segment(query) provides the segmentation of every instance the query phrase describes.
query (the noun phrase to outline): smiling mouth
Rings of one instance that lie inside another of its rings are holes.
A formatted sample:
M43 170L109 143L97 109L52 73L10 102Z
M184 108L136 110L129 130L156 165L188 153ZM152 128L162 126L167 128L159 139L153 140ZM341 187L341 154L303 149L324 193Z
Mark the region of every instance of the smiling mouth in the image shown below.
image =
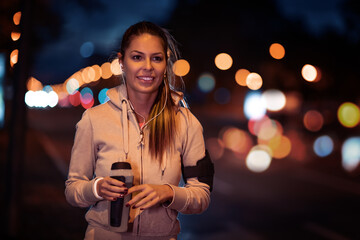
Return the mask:
M139 78L141 80L146 81L150 81L154 80L154 77L148 76L138 76L140 77L136 77Z

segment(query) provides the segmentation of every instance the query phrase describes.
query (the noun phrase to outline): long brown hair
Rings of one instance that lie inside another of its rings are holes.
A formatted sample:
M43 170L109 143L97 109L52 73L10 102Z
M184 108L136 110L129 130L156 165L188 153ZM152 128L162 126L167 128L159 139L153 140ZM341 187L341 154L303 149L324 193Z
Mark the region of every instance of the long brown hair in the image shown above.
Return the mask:
M179 55L176 42L169 32L153 23L149 22L143 21L129 27L123 36L120 51L122 57L124 57L125 51L129 46L134 36L139 36L146 33L157 36L162 40L162 44L164 51L167 64L163 83L160 85L157 97L155 100L150 112L149 119L155 118L148 124L149 130L149 148L151 156L160 162L165 151L172 150L173 142L176 134L175 109L175 104L172 95L176 91L183 90L184 84L181 78L175 76L173 69L173 64L179 57Z

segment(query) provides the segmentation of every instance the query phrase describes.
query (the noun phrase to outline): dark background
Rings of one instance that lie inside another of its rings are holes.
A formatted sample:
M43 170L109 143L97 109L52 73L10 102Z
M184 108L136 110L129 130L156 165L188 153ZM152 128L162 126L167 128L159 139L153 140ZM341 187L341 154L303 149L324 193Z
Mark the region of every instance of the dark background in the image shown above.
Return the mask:
M341 103L349 101L359 105L359 77L360 3L355 0L324 0L288 1L284 0L220 1L191 0L177 1L133 1L69 0L59 1L41 0L25 1L16 0L0 2L1 24L0 50L8 56L13 49L19 48L19 61L13 68L7 63L3 86L5 94L5 123L0 133L1 204L3 208L0 239L81 239L87 226L84 217L86 209L72 208L66 201L63 192L76 124L85 108L80 107L28 108L23 101L28 77L33 76L46 85L62 83L75 72L84 67L108 61L119 46L122 32L132 24L142 20L152 21L170 30L179 43L183 58L189 62L191 67L189 74L185 76L186 96L192 111L203 125L205 140L218 136L222 128L231 125L248 132L247 123L242 107L248 89L238 86L233 79L238 68L245 68L260 74L264 82L261 90L278 89L284 92L295 92L303 102L296 112L289 114L280 113L269 115L283 124L284 134L295 134L301 141L305 158L297 159L291 154L283 159L273 159L269 168L261 173L251 172L245 165L245 157L239 158L227 148L221 158L214 160L216 172L212 202L208 210L200 215L180 215L182 231L178 239L360 239L358 228L360 189L358 168L351 172L345 171L341 165L341 145L348 137L359 136L359 124L353 128L345 128L337 121L336 112ZM310 108L326 114L325 124L319 132L310 132L303 126L302 117ZM317 137L326 134L334 138L334 151L328 156L321 158L314 154L311 146ZM316 83L309 83L303 80L300 71L306 62L318 66L322 72L322 79ZM216 80L215 90L203 94L197 87L197 79L204 72L212 73ZM215 55L222 52L230 53L234 61L232 67L227 71L218 70L214 64ZM274 42L281 42L286 49L285 59L275 60L269 55L268 48ZM221 87L227 88L231 93L231 101L223 106L214 100L214 91ZM91 40L95 46L94 55L83 59L79 52L80 44ZM103 87L112 87L119 83L114 77L91 87L96 91ZM22 11L21 26L14 26L11 16L18 11ZM9 36L12 31L22 32L20 40L13 42ZM301 146L293 143L292 152Z

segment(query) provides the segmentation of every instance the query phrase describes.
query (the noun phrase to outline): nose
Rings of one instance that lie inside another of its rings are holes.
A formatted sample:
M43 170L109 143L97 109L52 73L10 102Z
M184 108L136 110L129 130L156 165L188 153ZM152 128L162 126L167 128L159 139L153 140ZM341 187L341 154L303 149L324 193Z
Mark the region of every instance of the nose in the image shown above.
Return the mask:
M153 68L152 63L150 58L147 58L145 62L145 69L148 70L153 70Z

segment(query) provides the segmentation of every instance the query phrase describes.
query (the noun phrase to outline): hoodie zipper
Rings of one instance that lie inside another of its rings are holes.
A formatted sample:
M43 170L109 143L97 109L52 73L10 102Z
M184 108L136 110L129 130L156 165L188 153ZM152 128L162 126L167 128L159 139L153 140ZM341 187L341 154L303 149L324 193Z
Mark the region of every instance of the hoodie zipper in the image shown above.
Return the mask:
M140 163L140 184L143 184L143 152L144 138L144 134L143 129L139 127L140 131ZM137 235L141 234L140 233L140 229L141 213L140 215L139 213L138 218Z

